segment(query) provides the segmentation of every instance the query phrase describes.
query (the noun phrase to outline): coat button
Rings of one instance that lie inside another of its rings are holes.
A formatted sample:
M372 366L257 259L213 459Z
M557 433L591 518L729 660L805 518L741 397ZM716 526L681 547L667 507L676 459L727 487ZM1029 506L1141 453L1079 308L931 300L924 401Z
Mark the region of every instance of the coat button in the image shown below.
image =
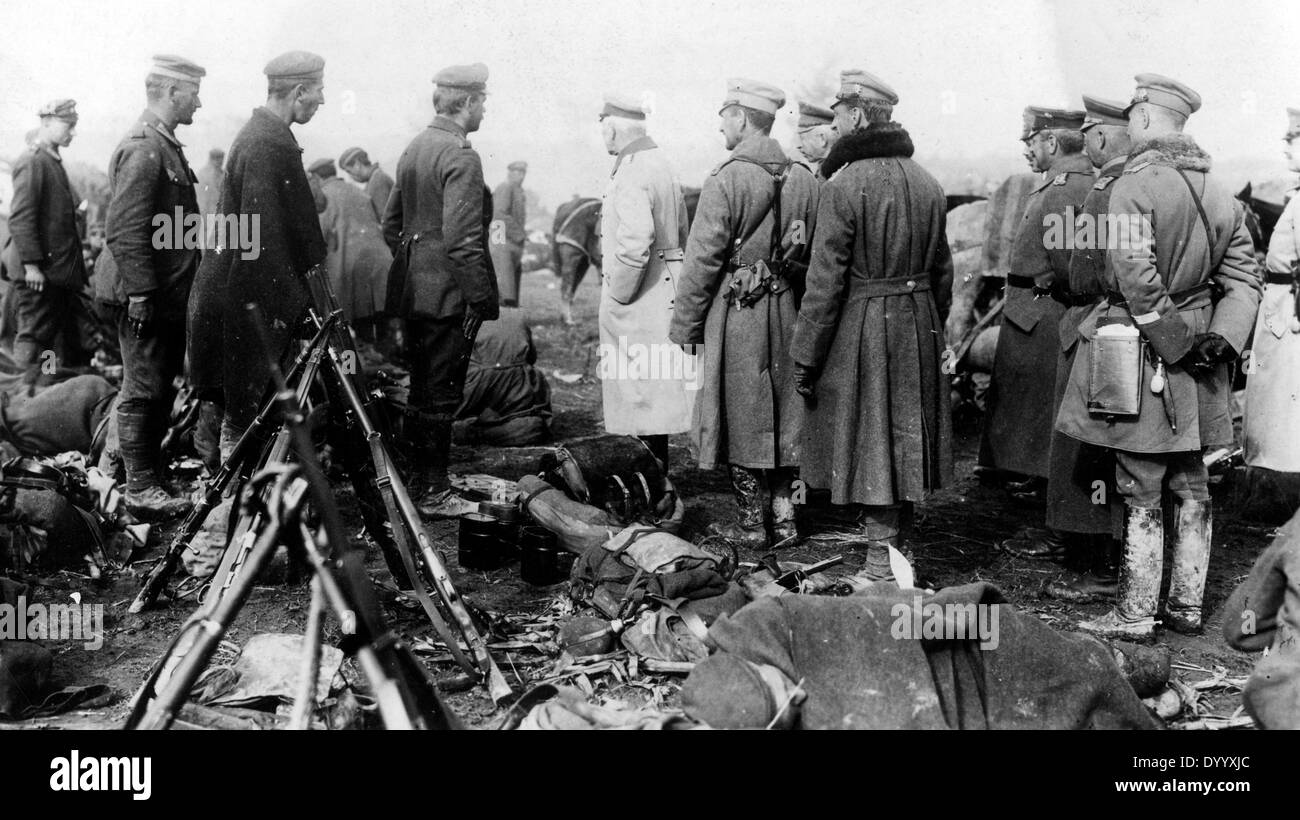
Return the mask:
M909 280L906 284L909 289L915 289L916 285L915 281L913 280Z

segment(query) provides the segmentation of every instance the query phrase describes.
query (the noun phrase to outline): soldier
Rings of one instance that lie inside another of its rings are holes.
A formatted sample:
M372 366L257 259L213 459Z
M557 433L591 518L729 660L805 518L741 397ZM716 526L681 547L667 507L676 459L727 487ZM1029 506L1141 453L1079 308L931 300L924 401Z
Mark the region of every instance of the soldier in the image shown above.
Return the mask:
M42 123L31 148L17 159L12 170L13 192L9 220L10 231L24 274L15 282L17 322L13 359L22 368L36 365L43 351L51 349L61 329L73 327L72 319L79 309L81 292L88 280L78 219L78 199L70 183L58 149L69 145L76 133L77 116L75 100L61 98L46 105L38 112ZM64 349L72 350L77 346L65 344Z
M1059 325L1066 307L1045 296L1057 281L1060 289L1068 279L1070 249L1063 240L1050 248L1048 230L1053 221L1069 219L1080 209L1093 181L1092 165L1083 151L1083 112L1030 106L1025 110L1022 137L1026 158L1031 168L1045 177L1029 198L1013 244L1006 287L1003 319L999 332L979 458L980 465L1029 479L1024 488L1040 493L1047 476L1056 367L1060 352ZM1038 541L1024 532L1003 544L1010 551L1042 557L1064 554L1064 545L1054 540Z
M1125 111L1134 145L1122 175L1112 184L1108 219L1116 234L1108 237L1107 298L1079 325L1080 342L1055 428L1084 442L1113 449L1116 460L1116 486L1126 505L1117 606L1101 617L1078 626L1102 637L1153 638L1164 550L1162 492L1164 482L1180 498L1166 624L1177 631L1195 633L1201 629L1201 606L1210 550L1212 515L1202 448L1232 443L1229 366L1248 341L1260 298L1260 275L1243 215L1229 192L1209 173L1211 158L1182 130L1189 116L1201 107L1200 96L1184 84L1156 74L1139 74L1134 98ZM1126 350L1125 333L1142 336L1147 352L1133 367L1108 367L1109 351Z
M816 177L819 173L821 165L835 140L834 112L826 108L802 101L799 104L799 116L797 130L799 142L794 159L812 172Z
M946 235L946 198L937 181L911 158L914 146L905 128L890 119L899 97L887 84L863 70L843 71L834 109L839 138L821 167L827 182L822 186L807 286L792 342L796 389L808 402L801 453L802 475L811 487L829 488L833 505L856 505L863 538L868 541L866 578L890 578L889 547L900 547L915 503L951 480L951 425L949 381L941 369L944 319L951 296L952 262Z
M1300 443L1295 435L1295 420L1300 417L1300 307L1296 301L1297 281L1300 276L1300 197L1291 196L1272 233L1265 262L1265 287L1251 354L1252 365L1247 383L1243 430L1245 458L1247 465L1281 472L1300 473ZM1290 126L1284 137L1286 144L1285 153L1291 172L1300 172L1300 110L1291 108L1288 112Z
M418 472L417 506L422 516L453 517L470 508L452 490L448 473L453 418L461 399L470 356L480 322L498 318L498 292L487 250L487 233L491 215L490 196L483 181L481 160L465 136L479 129L484 114L488 69L482 63L444 68L434 78L434 120L405 150L397 165L396 182L383 221L384 236L395 256L387 297L387 312L405 319L411 374L408 426Z
M160 446L168 423L173 381L184 372L186 340L186 311L192 284L202 256L200 235L187 233L201 221L194 176L175 133L176 126L192 124L195 111L200 107L199 90L205 70L185 58L158 54L145 80L147 108L118 145L109 163L110 200L107 213L107 249L96 270L97 295L115 322L123 363L123 381L117 414L120 448L127 475L127 508L143 521L188 513L190 501L171 496L161 484ZM184 237L178 248L173 241L156 242L161 215L166 234Z
M220 420L220 453L224 462L237 440L255 417L270 380L266 356L283 356L297 333L310 297L302 276L325 260L326 249L311 189L291 125L308 123L323 103L323 57L296 50L272 59L264 69L269 84L266 105L255 109L232 143L222 184L220 246L204 256L193 285L187 318L191 376L196 391ZM210 514L203 538L196 539L194 551L204 558L190 569L197 574L209 574L225 542L230 498ZM259 305L273 349L263 351L259 334L243 306L249 301Z
M518 306L523 251L526 240L526 210L525 193L522 186L527 170L527 162L515 161L508 165L508 178L493 192L493 220L490 239L493 263L496 273L501 305L513 307Z
M602 282L598 317L604 424L608 433L640 436L668 471L668 435L690 430L695 386L690 383L689 363L669 341L669 331L688 231L687 213L683 195L670 163L646 131L646 111L639 102L617 95L606 95L599 118L606 151L616 158L601 210ZM639 367L652 360L661 367Z
M346 149L339 157L339 167L355 181L365 186L365 193L369 197L375 213L376 220L382 222L389 197L394 185L393 179L376 163L372 163L364 150L358 147Z
M730 79L721 109L721 131L731 155L706 178L690 233L669 338L682 346L703 344L702 383L695 409L694 430L701 469L727 465L739 509L739 520L716 527L716 532L731 541L757 549L789 543L797 535L792 485L797 475L804 403L794 390L790 343L806 277L809 244L815 225L818 198L816 178L805 166L791 162L769 132L785 100L782 90L754 80ZM761 493L765 486L771 497L765 506ZM771 518L771 540L765 521Z
M386 297L388 272L392 262L392 256L383 238L379 222L374 218L370 200L364 193L338 176L333 159L324 158L310 164L309 173L318 180L327 204L320 217L327 248L326 268L331 285L347 320L355 325L359 338L374 340L374 317L383 310Z
M1105 450L1085 444L1054 430L1050 443L1046 522L1050 541L1064 542L1066 533L1085 537L1079 546L1086 572L1070 583L1051 582L1045 590L1048 596L1080 603L1114 596L1118 582L1119 543L1113 538L1115 506L1110 504L1113 460ZM1082 128L1085 138L1085 152L1099 175L1084 200L1076 227L1081 231L1091 227L1093 240L1075 248L1071 256L1068 282L1055 282L1050 296L1066 307L1060 325L1061 352L1057 363L1054 414L1059 410L1078 346L1078 327L1104 297L1106 289L1104 240L1094 228L1105 223L1113 183L1121 174L1131 146L1124 110L1126 104L1083 95L1086 116Z

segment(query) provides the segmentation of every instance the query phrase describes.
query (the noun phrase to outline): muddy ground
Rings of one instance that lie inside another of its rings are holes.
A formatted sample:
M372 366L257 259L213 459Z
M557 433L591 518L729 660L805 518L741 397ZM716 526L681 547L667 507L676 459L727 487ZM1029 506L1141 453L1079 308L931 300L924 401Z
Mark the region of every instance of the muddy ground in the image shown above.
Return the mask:
M978 441L978 430L964 429L955 438L957 484L918 508L913 546L919 576L941 586L983 580L996 584L1010 601L1061 629L1105 611L1102 605L1070 607L1042 597L1042 589L1064 570L1056 564L1015 558L997 550L996 544L1023 526L1041 526L1042 510L1014 502L1003 490L982 485L972 474ZM106 636L102 648L89 652L77 645L49 643L55 654L55 686L105 681L114 693L103 707L1 726L114 728L122 723L130 696L193 607L192 599L135 616L125 612L154 552L102 586L68 572L45 579L28 596L35 602L61 602L80 591L83 603L104 603ZM1241 519L1231 511L1241 493L1231 474L1217 489L1219 515L1215 523L1213 556L1205 599L1209 619L1203 636L1189 638L1164 631L1159 639L1172 650L1176 677L1189 684L1219 676L1229 682L1204 689L1200 715L1184 714L1174 725L1199 726L1199 716L1231 717L1240 705L1240 690L1231 683L1249 673L1254 658L1228 648L1219 637L1222 604L1266 543L1276 521ZM598 277L589 276L578 292L578 327L561 324L557 280L546 271L525 275L522 301L528 311L542 366L554 391L554 432L560 441L601 432L600 388L596 375ZM518 578L518 564L494 572L464 571L457 565L455 524L448 522L431 527L458 588L475 605L490 612L517 615L542 614L562 595L562 586L533 588ZM305 584L260 586L227 637L238 645L259 632L302 632L309 598ZM692 468L685 434L672 439L672 476L688 501L687 536L735 511L722 474ZM485 449L455 448L453 471L464 473L486 473L512 479L533 471L543 448ZM596 680L598 695L635 705L653 698L672 704L678 676L633 681ZM484 726L500 713L480 689L445 696L449 705L468 726ZM539 674L552 660L533 650L498 651L498 661L516 687L531 674ZM387 609L405 635L419 639L431 631L413 607L394 604ZM350 532L359 532L360 523L350 488L340 487L339 498ZM825 550L803 545L791 548L783 558L805 562L825 557ZM389 579L380 555L372 548L367 565L380 583ZM436 676L454 672L452 664L424 655ZM850 552L838 572L853 572L864 557ZM583 376L573 384L554 373ZM337 636L337 625L330 623L327 634Z

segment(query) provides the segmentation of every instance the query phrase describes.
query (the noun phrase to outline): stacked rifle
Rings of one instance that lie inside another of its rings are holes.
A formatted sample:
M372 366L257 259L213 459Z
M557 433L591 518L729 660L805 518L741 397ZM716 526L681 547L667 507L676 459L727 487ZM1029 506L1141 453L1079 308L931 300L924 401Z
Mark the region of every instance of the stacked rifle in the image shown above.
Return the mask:
M447 728L456 722L442 705L428 675L403 642L385 625L363 566L363 556L344 539L331 492L315 456L304 410L312 384L323 382L332 403L346 408L349 430L365 444L375 479L369 487L360 469L349 469L360 494L378 492L387 518L380 527L370 518L366 523L384 550L396 577L404 577L440 639L463 670L486 687L494 702L505 703L514 694L488 651L484 637L458 592L422 523L375 419L383 417L359 374L357 349L327 279L318 267L306 276L313 300L307 316L315 333L284 377L271 352L275 396L268 399L214 476L162 556L149 571L129 611L135 614L154 605L204 521L236 479L244 479L243 503L223 556L203 600L137 694L126 728L167 728L210 659L224 631L246 601L256 579L282 542L313 574L303 684L305 697L297 697L293 724L305 726L314 698L315 673L305 674L319 664L320 615L327 605L346 627L355 627L356 657L376 693L385 725L394 728ZM266 440L277 414L281 420L274 437Z

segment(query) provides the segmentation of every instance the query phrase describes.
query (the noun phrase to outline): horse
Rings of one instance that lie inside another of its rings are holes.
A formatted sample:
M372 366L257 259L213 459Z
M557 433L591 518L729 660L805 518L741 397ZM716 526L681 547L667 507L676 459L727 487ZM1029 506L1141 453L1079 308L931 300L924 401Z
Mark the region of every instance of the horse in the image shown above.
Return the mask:
M565 323L571 325L575 323L572 313L572 303L576 290L590 267L594 266L599 272L602 261L600 236L601 200L597 198L581 198L576 197L557 208L551 234L551 248L554 271L561 277L561 295Z
M572 302L577 289L590 267L600 270L602 262L600 238L601 200L597 198L576 197L557 208L551 234L552 266L561 280L561 296L566 324L573 325ZM700 195L700 188L683 187L683 197L687 210L688 227L693 219Z

